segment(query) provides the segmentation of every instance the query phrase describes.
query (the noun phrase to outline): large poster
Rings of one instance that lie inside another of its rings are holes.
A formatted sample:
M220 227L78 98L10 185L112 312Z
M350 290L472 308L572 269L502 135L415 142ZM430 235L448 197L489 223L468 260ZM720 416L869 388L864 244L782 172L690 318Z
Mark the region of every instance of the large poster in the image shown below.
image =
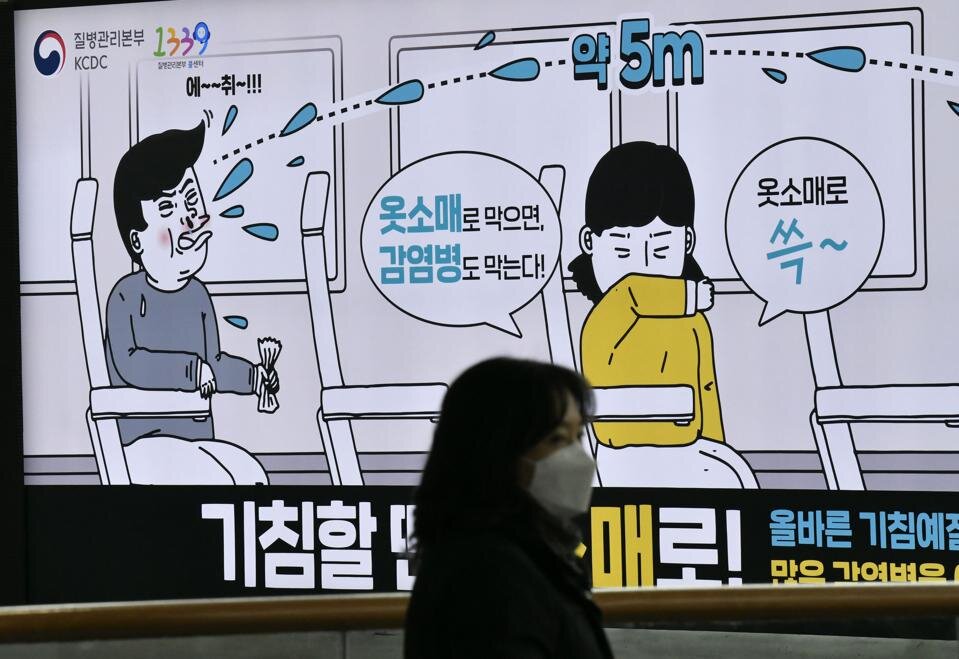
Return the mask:
M959 7L938 1L907 9L855 0L777 6L743 0L733 3L484 3L482 8L422 2L327 3L175 2L21 11L15 14L24 450L35 598L289 592L409 589L410 491L418 483L446 385L471 363L499 354L551 361L585 374L598 403L583 444L596 459L594 507L584 529L596 585L953 579L959 557L959 472L959 365L953 348L956 214L950 194L959 137L959 48L948 27L959 23ZM81 528L99 528L71 550L107 565L132 560L118 539L135 533L145 545L137 555L175 553L186 571L128 591L110 571L64 576L71 549L40 541L66 510Z

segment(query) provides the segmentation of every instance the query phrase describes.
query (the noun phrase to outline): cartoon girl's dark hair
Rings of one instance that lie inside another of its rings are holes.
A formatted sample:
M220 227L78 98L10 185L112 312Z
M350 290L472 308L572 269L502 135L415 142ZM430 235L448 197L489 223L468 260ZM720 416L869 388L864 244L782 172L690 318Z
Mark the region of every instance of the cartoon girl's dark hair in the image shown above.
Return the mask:
M574 281L577 285L578 290L592 302L597 303L601 300L604 292L600 288L596 279L592 264L591 255L583 253L581 253L572 260L568 267Z
M631 142L614 147L599 160L589 178L585 201L585 223L593 233L599 235L611 227L643 227L658 217L672 227L692 227L694 220L695 196L689 171L681 156L672 148L647 142ZM580 291L593 302L597 302L603 294L596 282L590 255L580 254L568 266ZM691 254L686 254L682 278L698 281L704 277L701 269Z

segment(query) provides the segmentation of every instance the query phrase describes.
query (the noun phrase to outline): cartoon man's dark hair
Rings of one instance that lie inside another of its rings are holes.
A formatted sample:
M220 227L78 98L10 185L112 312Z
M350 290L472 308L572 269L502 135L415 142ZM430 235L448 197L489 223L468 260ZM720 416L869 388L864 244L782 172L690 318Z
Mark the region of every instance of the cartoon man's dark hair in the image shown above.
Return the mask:
M658 217L672 227L693 227L695 201L692 181L687 167L681 156L670 147L646 142L629 142L613 148L599 160L590 176L585 197L585 224L593 233L600 235L611 227L643 227ZM568 266L580 291L595 304L603 296L594 274L591 255L581 253ZM704 278L703 272L691 254L687 254L682 274L683 279L699 281Z
M114 179L114 207L119 233L124 244L132 259L140 264L140 258L131 245L130 234L131 230L142 231L148 226L139 203L144 200L156 200L163 191L173 188L182 177L185 171L196 163L204 143L205 127L202 121L195 127L188 130L172 129L146 138L130 148L119 162Z

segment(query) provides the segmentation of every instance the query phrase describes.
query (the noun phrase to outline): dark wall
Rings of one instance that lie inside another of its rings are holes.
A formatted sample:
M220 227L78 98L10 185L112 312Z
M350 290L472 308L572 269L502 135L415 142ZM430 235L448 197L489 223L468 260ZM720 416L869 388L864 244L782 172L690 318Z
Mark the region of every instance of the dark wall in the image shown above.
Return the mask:
M3 152L0 174L0 220L4 229L0 233L0 292L8 331L0 334L5 345L0 390L0 405L5 426L0 434L0 550L0 604L17 604L26 602L24 496L22 450L22 393L21 384L18 229L15 89L13 39L13 12L10 4L3 1L0 5L0 85L4 100L0 102L0 142Z

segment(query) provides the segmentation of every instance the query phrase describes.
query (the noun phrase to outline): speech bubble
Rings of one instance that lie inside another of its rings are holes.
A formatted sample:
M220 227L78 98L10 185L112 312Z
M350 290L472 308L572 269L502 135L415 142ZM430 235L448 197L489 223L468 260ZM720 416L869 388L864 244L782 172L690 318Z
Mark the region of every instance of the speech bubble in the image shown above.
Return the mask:
M758 323L762 325L786 312L807 313L829 309L845 301L860 288L875 267L883 241L884 215L880 193L870 173L858 158L842 146L821 138L797 137L777 142L757 154L739 174L729 196L726 212L726 240L730 256L741 280L766 303Z
M366 270L380 293L398 309L425 322L449 326L487 325L521 338L522 334L512 316L540 292L557 266L561 245L560 221L550 196L535 177L517 165L497 156L476 152L459 151L438 154L418 160L396 173L376 192L367 209L361 231L362 254Z

